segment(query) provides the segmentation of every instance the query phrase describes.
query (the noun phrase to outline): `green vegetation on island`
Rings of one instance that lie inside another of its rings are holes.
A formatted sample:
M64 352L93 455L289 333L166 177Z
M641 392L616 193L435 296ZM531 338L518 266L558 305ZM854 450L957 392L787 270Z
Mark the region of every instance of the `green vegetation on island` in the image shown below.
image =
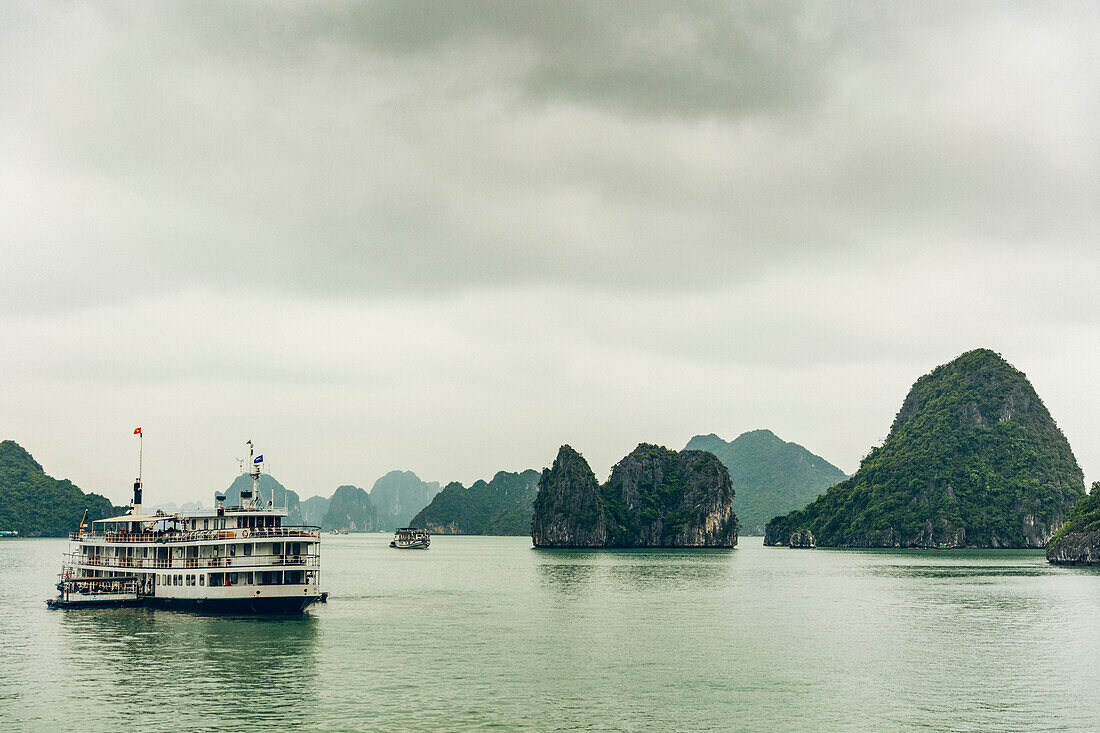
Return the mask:
M1047 557L1050 562L1057 564L1077 565L1079 564L1100 565L1100 482L1094 482L1088 495L1075 504L1065 522L1052 539L1048 547Z
M766 524L773 517L805 506L827 488L847 478L842 470L796 443L784 441L769 430L761 429L744 433L728 443L714 434L694 436L684 449L710 451L727 467L735 493L733 507L738 519L739 531L741 535L763 535Z
M1065 519L1073 504L1084 495L1083 476L1068 443L1026 377L991 350L979 349L967 353L921 377L908 394L882 447L873 447L854 476L838 484L805 508L773 519L766 527L765 544L789 544L792 532L809 532L818 546L885 547L1044 547Z
M86 494L68 480L58 480L48 476L27 451L12 440L0 441L0 530L16 531L23 536L63 536L77 530L84 511L88 511L89 521L115 516L126 511L126 507L116 507L106 498L95 493Z
M468 488L457 482L449 484L433 498L431 503L412 519L410 526L421 527L438 534L503 535L530 535L534 501L538 490L539 472L529 469L520 473L500 471L489 482L478 480Z
M544 470L540 479L532 527L532 540L536 547L730 547L736 546L738 525L732 506L734 493L726 467L712 453L695 450L673 451L661 446L642 444L615 465L608 481L600 487L585 459L569 446L562 446L552 467Z

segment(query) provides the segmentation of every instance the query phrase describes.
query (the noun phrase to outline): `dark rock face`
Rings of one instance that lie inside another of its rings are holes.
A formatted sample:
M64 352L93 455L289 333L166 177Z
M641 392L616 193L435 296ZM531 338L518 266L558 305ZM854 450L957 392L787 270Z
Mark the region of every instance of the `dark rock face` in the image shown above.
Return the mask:
M1055 564L1074 565L1100 565L1100 481L1092 484L1091 493L1074 506L1066 522L1053 538L1047 550L1048 561Z
M791 548L804 548L808 549L817 547L814 537L811 531L808 530L800 532L794 532L790 534L788 545Z
M608 545L607 525L596 479L585 459L567 444L560 448L552 467L543 471L535 501L532 525L532 539L535 547L603 547Z
M1045 547L1084 492L1083 477L1069 444L1025 376L987 348L969 352L921 377L908 393L883 446L871 449L855 475L833 487L805 508L773 519L766 527L765 545L789 545L793 533L810 530L819 546L1032 548Z
M1051 544L1047 552L1048 561L1055 564L1070 565L1100 565L1100 531L1079 533L1067 533Z
M734 547L737 541L737 519L732 509L733 491L726 468L713 454L701 451L672 451L660 446L642 444L614 467L607 483L600 487L586 461L569 446L562 446L552 468L544 470L535 503L532 537L535 547Z

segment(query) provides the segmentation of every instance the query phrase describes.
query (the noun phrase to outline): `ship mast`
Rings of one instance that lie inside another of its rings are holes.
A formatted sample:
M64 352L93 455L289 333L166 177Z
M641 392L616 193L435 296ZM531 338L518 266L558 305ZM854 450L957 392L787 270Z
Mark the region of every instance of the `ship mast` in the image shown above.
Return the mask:
M139 469L138 476L134 485L134 492L132 506L132 516L140 516L142 509L142 470L143 448L143 437L142 428L139 427L134 430L134 434L138 435L139 439Z
M255 457L254 452L254 447L251 440L246 442L249 447L249 467L248 474L252 481L252 485L250 489L240 491L241 495L242 505L247 508L255 509L259 498L259 483L263 456Z

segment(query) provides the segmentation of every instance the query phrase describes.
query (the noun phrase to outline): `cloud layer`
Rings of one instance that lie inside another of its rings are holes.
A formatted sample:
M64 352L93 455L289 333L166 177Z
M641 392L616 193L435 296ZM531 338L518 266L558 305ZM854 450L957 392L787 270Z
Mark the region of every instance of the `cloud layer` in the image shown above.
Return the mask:
M210 461L229 442L268 435L285 456L282 473L320 493L407 466L434 480L466 480L544 463L568 440L603 470L642 439L681 445L693 434L768 427L849 469L886 429L908 386L919 374L969 348L989 345L1032 376L1091 477L1098 477L1093 366L1100 354L1091 290L1099 273L1100 59L1097 10L1088 3L1008 4L635 3L374 3L157 5L13 3L0 8L0 116L0 319L3 435L28 443L48 469L110 494L130 450L109 437L120 423L157 421L182 457L166 487L186 500L226 483Z

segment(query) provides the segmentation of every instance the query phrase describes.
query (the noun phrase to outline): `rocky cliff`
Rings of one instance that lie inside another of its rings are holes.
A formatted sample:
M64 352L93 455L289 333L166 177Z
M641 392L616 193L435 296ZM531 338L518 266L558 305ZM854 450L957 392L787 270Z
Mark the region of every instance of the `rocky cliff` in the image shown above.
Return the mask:
M1100 482L1094 482L1089 495L1081 500L1073 507L1067 520L1052 539L1047 551L1048 561L1055 564L1070 565L1100 565Z
M677 452L656 445L641 444L614 467L608 482L600 487L586 461L569 446L562 446L552 467L543 471L534 508L532 539L536 547L734 547L737 541L737 520L732 507L734 493L726 467L710 452L688 450Z
M534 505L532 537L535 547L607 547L609 538L605 511L600 496L600 488L586 460L568 445L563 445L551 467L543 471Z
M806 508L773 519L766 527L765 545L789 545L792 532L811 530L818 546L1043 548L1065 519L1072 505L1084 495L1083 476L1067 441L1025 376L987 348L966 353L918 379L903 402L883 446L871 449L855 475L833 487Z

